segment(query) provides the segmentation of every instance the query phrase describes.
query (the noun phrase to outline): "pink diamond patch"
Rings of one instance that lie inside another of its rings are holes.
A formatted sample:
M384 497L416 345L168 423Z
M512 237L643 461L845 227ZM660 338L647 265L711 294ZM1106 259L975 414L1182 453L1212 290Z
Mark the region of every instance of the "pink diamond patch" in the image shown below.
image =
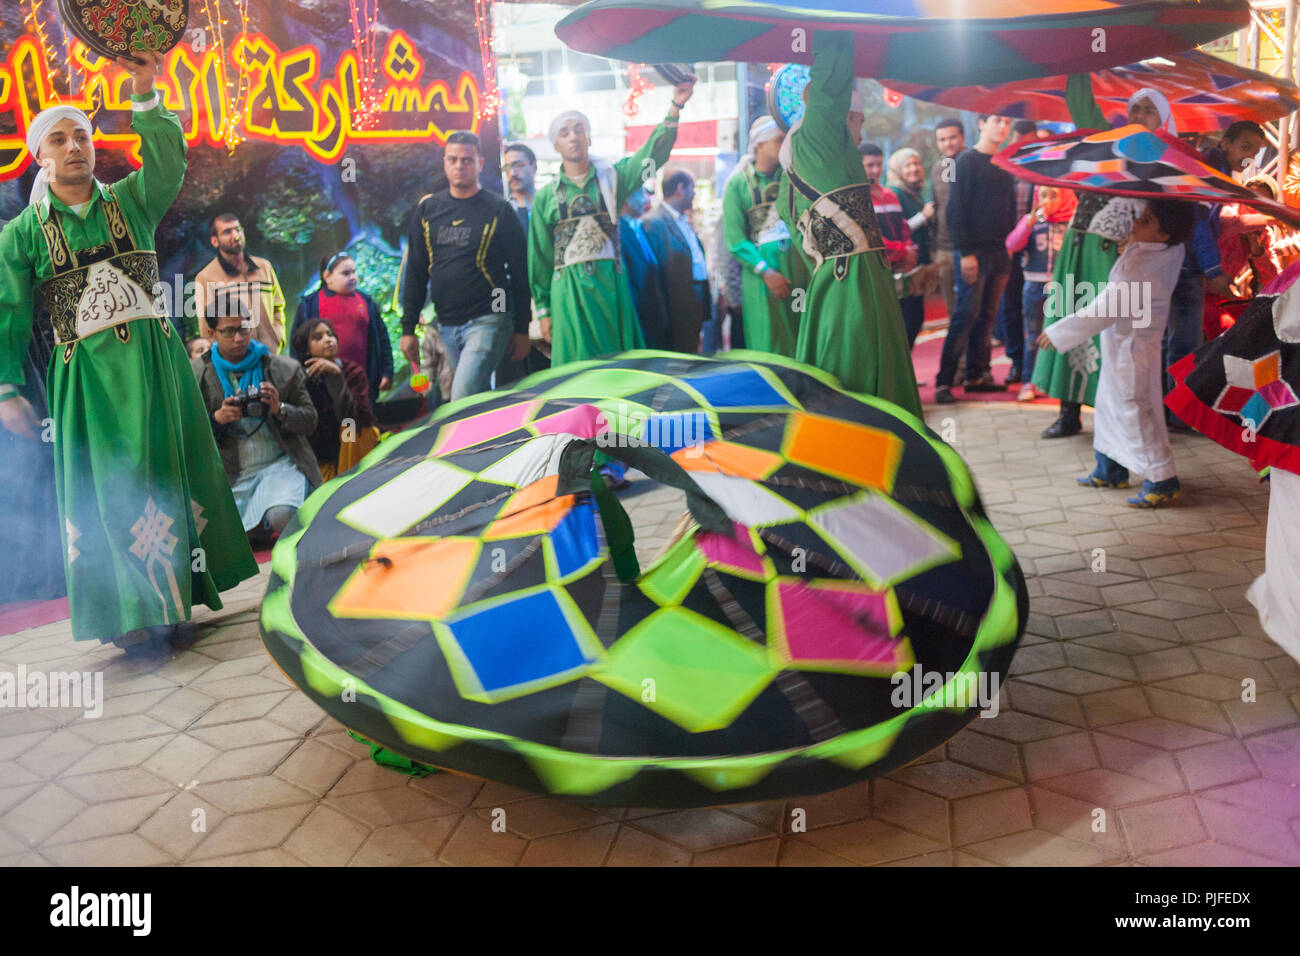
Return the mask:
M1288 383L1280 379L1271 382L1259 389L1261 395L1273 410L1278 410L1300 404L1300 399Z
M506 434L519 428L527 421L535 401L518 403L461 420L450 426L444 426L432 451L434 455L442 455L463 449Z
M696 538L697 546L711 565L726 571L737 571L744 574L755 575L761 578L766 574L761 557L753 548L748 527L734 522L735 535L734 539L713 532L700 532Z
M876 591L860 584L814 587L800 581L783 581L776 584L782 616L785 645L792 667L885 675L910 668L914 662L909 642L893 637L898 628L897 615L890 590Z
M601 433L609 430L609 425L601 409L592 404L585 404L538 420L532 424L539 434L571 434L579 438L590 439Z

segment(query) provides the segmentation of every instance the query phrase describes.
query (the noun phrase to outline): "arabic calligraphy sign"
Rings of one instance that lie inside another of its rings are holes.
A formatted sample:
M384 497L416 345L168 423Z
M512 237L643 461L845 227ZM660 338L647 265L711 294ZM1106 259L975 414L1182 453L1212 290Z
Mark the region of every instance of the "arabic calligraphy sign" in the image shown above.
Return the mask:
M479 131L480 80L470 73L422 82L426 64L407 33L393 30L379 64L380 107L375 117L356 118L363 87L355 52L347 49L328 71L316 47L300 46L285 50L261 32L238 33L225 48L210 46L200 52L184 42L168 52L158 84L166 105L179 115L189 145L221 146L220 130L228 128L226 89L238 69L248 70L249 89L245 112L238 125L242 138L300 148L320 163L335 164L351 143L442 143L455 130ZM96 115L96 149L124 150L133 166L140 163L138 136L130 131L130 76L77 41L70 50L83 80L75 95L59 94L49 86L46 58L36 38L25 34L10 46L7 59L0 63L0 116L12 115L16 131L0 133L0 182L20 176L32 162L24 147L25 132L33 116L48 105L63 103L89 110L98 99L104 106Z

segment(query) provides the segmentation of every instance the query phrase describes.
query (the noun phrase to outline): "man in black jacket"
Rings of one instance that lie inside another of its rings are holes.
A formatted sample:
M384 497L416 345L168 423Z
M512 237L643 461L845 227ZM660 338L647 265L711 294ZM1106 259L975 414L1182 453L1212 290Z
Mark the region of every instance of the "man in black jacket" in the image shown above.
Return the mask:
M1004 240L1014 227L1014 181L1010 174L992 165L991 159L1009 133L1011 121L1008 117L984 114L978 118L980 137L975 147L962 152L957 158L947 211L947 223L954 247L954 260L958 267L956 279L956 303L944 343L936 385L935 401L942 404L955 401L951 393L959 358L966 350L967 362L966 392L995 391L1005 387L996 383L990 371L990 340L993 321L1010 272L1010 258Z
M531 311L525 235L515 210L503 197L482 189L477 181L485 162L477 135L460 130L448 137L444 153L444 167L450 188L422 199L413 218L399 292L403 310L400 350L411 362L418 362L418 344L414 331L430 285L442 342L455 371L451 395L452 401L487 390L493 371L508 350L515 361L525 358L531 345L528 334Z

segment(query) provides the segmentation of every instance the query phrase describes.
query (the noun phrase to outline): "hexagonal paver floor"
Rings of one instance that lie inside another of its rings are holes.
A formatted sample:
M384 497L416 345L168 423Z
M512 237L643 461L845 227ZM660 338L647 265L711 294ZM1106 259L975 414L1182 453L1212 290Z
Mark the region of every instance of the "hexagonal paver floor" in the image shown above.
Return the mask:
M1267 492L1241 460L1201 437L1173 437L1185 497L1173 508L1146 513L1125 508L1122 493L1077 488L1072 480L1091 468L1090 436L1048 442L1036 438L1051 410L997 404L928 409L929 424L947 435L972 468L990 516L1020 557L1032 597L1030 621L994 719L977 719L946 745L886 777L819 797L763 804L680 811L591 808L449 773L412 780L372 764L366 749L289 685L259 645L255 615L266 575L231 592L225 611L202 614L199 640L167 661L132 663L115 650L73 642L66 621L0 637L0 672L28 668L104 673L107 702L99 720L66 710L0 709L0 864L513 865L1266 865L1300 865L1300 665L1264 637L1243 591L1262 568ZM673 492L637 488L632 509L645 551L663 544L681 511Z

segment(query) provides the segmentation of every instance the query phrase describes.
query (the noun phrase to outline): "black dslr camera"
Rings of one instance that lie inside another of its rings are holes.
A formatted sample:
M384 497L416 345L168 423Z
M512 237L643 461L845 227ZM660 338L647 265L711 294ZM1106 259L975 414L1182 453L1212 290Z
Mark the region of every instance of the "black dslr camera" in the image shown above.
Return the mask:
M251 386L245 390L236 394L236 398L240 408L242 416L252 418L263 418L266 413L266 407L258 387Z

